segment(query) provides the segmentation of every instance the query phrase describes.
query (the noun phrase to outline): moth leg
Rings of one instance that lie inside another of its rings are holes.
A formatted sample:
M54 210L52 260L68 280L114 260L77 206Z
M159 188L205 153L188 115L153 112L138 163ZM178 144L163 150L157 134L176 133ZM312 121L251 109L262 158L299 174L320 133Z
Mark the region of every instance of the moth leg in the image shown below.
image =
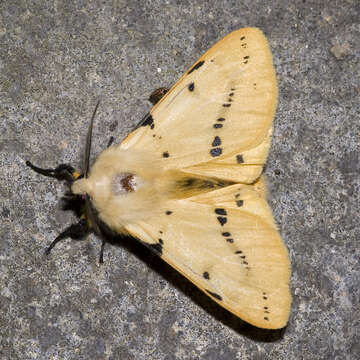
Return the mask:
M99 262L101 265L104 261L103 259L104 249L106 241L103 238L102 241L101 248L99 258Z
M108 148L112 145L115 139L113 136L111 136L108 142L107 147Z
M55 239L45 251L45 255L49 255L51 251L55 246L57 243L64 239L69 237L73 239L80 239L86 236L89 232L89 226L87 220L83 217L78 223L70 225L69 227L65 229L62 233L58 235Z
M42 175L49 177L55 178L60 181L64 180L70 182L71 182L81 177L82 175L74 169L71 165L67 164L61 164L56 167L57 168L51 169L46 169L40 168L34 165L29 161L26 161L26 165L28 166L34 171Z
M153 91L149 97L149 99L148 100L154 105L159 102L164 95L169 91L169 89L164 87L162 87Z
M167 93L169 89L165 88L158 88L152 92L148 100L154 105ZM134 130L139 128L141 126L145 126L150 125L148 126L153 126L153 119L150 113L151 112L148 112L135 127Z

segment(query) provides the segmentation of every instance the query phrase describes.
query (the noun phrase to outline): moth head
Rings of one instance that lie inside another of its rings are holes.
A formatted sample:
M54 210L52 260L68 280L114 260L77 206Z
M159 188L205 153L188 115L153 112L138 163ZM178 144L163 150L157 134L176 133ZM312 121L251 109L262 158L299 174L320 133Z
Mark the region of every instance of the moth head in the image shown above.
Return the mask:
M72 184L71 189L72 193L76 195L85 195L90 193L91 191L91 185L88 180L88 179L83 178L78 180L77 180Z
M97 234L96 223L97 218L105 222L113 227L126 221L129 221L128 216L141 216L143 208L149 207L154 201L148 196L142 197L142 194L147 191L145 185L150 184L154 175L157 171L150 158L143 154L113 146L109 147L100 154L90 168L90 151L93 121L96 109L95 110L88 131L86 143L86 147L83 168L83 177L79 177L71 183L71 190L72 194L80 196L85 202L86 216L90 221L91 226ZM149 204L148 205L141 201L144 197Z
M72 184L71 189L74 194L89 195L92 200L96 202L110 200L110 198L129 194L135 192L141 184L141 178L133 172L127 165L127 156L126 151L122 151L114 148L109 148L101 154L93 165L87 177L77 180Z
M78 195L87 195L93 198L103 198L134 192L140 184L139 177L127 169L131 164L134 159L129 160L126 151L115 150L109 146L110 142L107 149L100 155L90 170L90 155L93 125L95 116L99 103L98 102L93 113L89 126L87 135L83 168L83 177L76 180L72 183L71 189L73 194Z

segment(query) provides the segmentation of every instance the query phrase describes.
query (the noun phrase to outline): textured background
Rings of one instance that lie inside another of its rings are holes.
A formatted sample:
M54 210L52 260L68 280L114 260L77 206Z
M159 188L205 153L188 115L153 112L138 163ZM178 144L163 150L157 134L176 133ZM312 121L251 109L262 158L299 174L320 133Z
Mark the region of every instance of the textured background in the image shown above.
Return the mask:
M358 0L336 1L319 0L252 1L78 1L0 1L0 235L0 359L7 359L292 359L355 359L360 352L359 325L359 143L360 139L359 98L360 5ZM278 76L280 96L272 148L266 172L270 180L271 204L292 261L292 314L286 331L261 331L245 324L220 308L165 264L138 244L120 243L106 248L104 266L98 266L99 240L92 236L84 242L68 241L61 242L49 258L43 255L44 249L60 231L74 220L71 213L61 211L60 199L65 189L62 184L43 178L26 168L25 159L47 168L64 161L79 166L88 122L98 97L102 100L94 132L94 155L104 148L111 134L119 142L150 107L146 99L154 88L171 85L210 46L232 30L246 26L259 26L269 39Z

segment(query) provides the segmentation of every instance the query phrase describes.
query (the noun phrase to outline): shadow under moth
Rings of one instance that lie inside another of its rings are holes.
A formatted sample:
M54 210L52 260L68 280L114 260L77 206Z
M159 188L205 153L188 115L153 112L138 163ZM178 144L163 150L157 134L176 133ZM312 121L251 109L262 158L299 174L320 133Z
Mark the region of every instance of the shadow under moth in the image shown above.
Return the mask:
M110 146L100 154L90 170L89 163L92 127L96 110L91 119L87 140L84 168L81 175L69 165L63 163L54 169L42 169L26 162L35 172L69 182L72 196L82 199L84 204L79 222L70 226L51 243L47 253L64 237L80 238L90 231L101 234L100 222L117 233L130 235L152 248L164 260L220 305L247 322L260 328L275 329L284 327L288 320L291 302L289 287L290 264L287 250L279 234L266 198L266 183L261 175L268 154L272 133L272 124L277 104L277 82L270 49L265 36L257 28L246 28L232 32L216 44L191 66L170 90L162 88L152 93L153 108L119 146ZM105 240L103 239L100 256L102 263Z

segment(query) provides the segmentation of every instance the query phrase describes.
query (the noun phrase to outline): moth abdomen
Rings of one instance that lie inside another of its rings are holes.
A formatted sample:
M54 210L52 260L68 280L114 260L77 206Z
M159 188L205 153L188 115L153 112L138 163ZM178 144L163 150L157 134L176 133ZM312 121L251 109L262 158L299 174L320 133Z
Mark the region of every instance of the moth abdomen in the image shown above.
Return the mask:
M209 178L203 178L192 176L186 176L179 179L172 183L172 192L176 194L176 197L184 197L193 196L198 194L207 192L226 187L235 184L231 181Z

